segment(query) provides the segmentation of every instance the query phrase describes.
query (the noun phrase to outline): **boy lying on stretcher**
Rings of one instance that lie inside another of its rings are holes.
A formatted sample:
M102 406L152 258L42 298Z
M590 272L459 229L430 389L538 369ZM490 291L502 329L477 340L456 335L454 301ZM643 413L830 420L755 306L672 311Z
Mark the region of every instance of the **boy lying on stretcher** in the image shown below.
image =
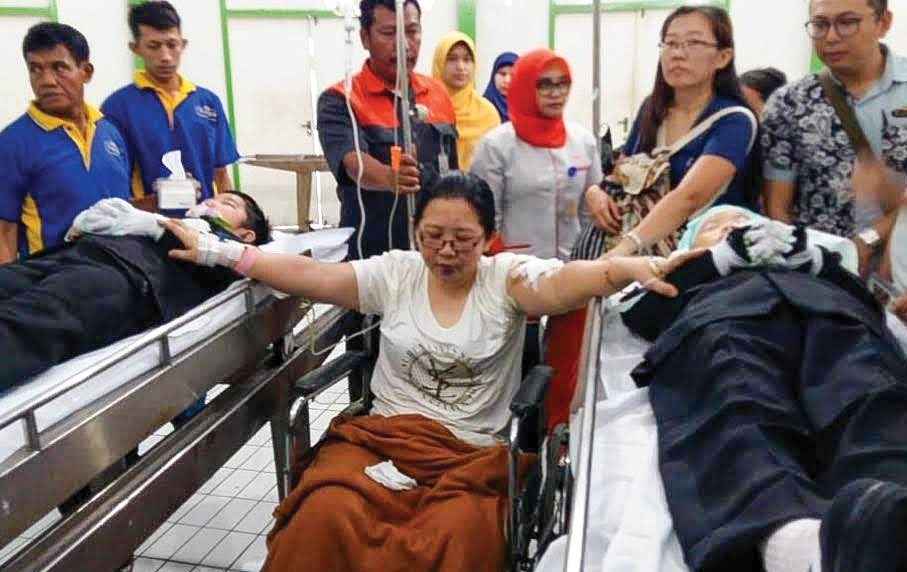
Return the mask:
M226 268L203 268L170 258L167 254L179 242L158 223L161 217L137 210L121 199L105 199L79 215L69 232L67 244L40 252L25 260L0 266L0 384L1 391L22 383L43 370L77 355L88 352L177 317L225 288L240 276ZM243 243L262 244L270 240L269 223L258 205L250 196L237 192L224 192L190 209L186 223L204 232L203 244L215 243L222 237Z
M840 256L808 243L803 232L745 211L725 208L691 223L684 242L696 247L711 247L709 255L693 260L666 277L682 292L672 300L649 292L622 316L629 329L654 343L632 375L638 385L647 385L658 428L659 464L672 517L688 565L696 572L718 570L784 572L902 572L907 569L907 360L885 324L885 313L859 280L840 266Z

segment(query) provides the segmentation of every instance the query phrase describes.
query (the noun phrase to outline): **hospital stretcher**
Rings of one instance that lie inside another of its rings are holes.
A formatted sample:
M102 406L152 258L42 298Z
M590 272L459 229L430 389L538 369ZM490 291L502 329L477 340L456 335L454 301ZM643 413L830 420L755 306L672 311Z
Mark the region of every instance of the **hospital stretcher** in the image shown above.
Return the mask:
M564 525L568 532L550 544L535 570L543 572L689 572L675 533L658 467L657 428L647 389L638 389L629 374L641 361L650 344L629 331L619 317L620 298L619 294L610 298L591 302L586 316L581 362L571 413L568 454L573 476L570 504ZM810 239L841 254L843 266L852 270L856 269L856 254L849 240L810 232ZM907 328L889 313L889 327L907 353Z
M76 510L63 518L0 565L2 572L91 570L101 572L116 568L268 421L275 437L288 434L288 416L281 413L293 382L325 360L299 343L307 334L297 331L312 305L297 298L277 295L269 288L244 279L175 320L54 367L17 388L0 395L0 549L101 474L218 383L229 385L191 420L156 445L136 463ZM330 307L308 326L324 338L318 344L329 344L343 337L344 311ZM279 494L285 496L289 461L277 438L273 439Z

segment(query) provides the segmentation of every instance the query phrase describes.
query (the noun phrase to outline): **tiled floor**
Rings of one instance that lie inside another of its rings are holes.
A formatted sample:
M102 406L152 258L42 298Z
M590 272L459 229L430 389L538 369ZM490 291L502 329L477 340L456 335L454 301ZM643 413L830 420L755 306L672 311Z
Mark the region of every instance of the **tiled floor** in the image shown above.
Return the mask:
M265 537L273 522L272 514L278 500L269 426L265 426L244 446L194 495L167 520L137 551L134 572L258 572L266 556ZM313 443L320 438L332 418L349 403L346 382L341 382L320 395L310 404L311 438Z
M278 500L269 426L266 425L255 435L198 491L146 540L136 553L134 572L256 572L260 570L266 555L265 538L273 522L272 514ZM333 417L349 403L346 382L341 382L322 393L310 403L311 437L313 443L319 439ZM54 511L19 538L0 550L0 563L57 519L59 515ZM147 451L171 431L169 424L140 445L140 452ZM209 398L218 393L221 387L209 392Z

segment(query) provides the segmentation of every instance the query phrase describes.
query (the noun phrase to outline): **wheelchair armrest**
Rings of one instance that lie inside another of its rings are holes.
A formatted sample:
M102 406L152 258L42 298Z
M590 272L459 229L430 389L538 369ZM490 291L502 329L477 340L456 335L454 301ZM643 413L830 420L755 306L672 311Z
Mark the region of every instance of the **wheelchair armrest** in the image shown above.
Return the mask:
M346 353L326 364L308 373L296 381L294 385L295 393L303 397L309 396L345 378L368 358L368 353L363 351L352 351Z
M521 384L511 403L510 408L513 414L518 417L523 417L530 411L538 407L544 398L549 381L554 372L553 368L539 365L532 368Z

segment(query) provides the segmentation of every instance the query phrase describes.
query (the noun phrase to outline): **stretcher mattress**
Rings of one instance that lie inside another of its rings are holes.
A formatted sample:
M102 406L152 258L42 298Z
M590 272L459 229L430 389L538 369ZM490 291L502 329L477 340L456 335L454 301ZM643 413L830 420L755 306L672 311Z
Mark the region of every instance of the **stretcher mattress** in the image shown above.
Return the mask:
M150 371L161 363L161 344L153 343L120 361L84 384L65 393L36 410L36 417L39 433L82 408L113 392ZM21 386L0 394L0 411L8 411L27 404L58 387L72 376L112 356L126 352L139 339L158 330L163 332L169 327L166 323L152 330L127 338L95 351L75 357L44 372ZM230 293L246 287L250 281L242 279L217 296L228 300L213 311L186 324L168 335L170 353L174 358L208 339L245 314L246 302L244 294L230 297ZM330 229L301 235L289 235L275 233L274 241L261 248L270 252L293 253L312 251L314 257L320 260L331 261L342 260L346 254L346 241L352 229ZM18 421L0 430L0 464L25 444L23 423ZM270 296L280 294L258 283L250 285L254 301L257 305Z
M649 344L629 331L614 311L605 314L602 324L600 383L593 440L584 572L688 572L674 531L657 465L657 429L647 390L637 388L629 374L640 362ZM561 572L564 568L567 536L557 539L547 550L537 570L545 572ZM571 418L571 451L579 451L581 410Z

